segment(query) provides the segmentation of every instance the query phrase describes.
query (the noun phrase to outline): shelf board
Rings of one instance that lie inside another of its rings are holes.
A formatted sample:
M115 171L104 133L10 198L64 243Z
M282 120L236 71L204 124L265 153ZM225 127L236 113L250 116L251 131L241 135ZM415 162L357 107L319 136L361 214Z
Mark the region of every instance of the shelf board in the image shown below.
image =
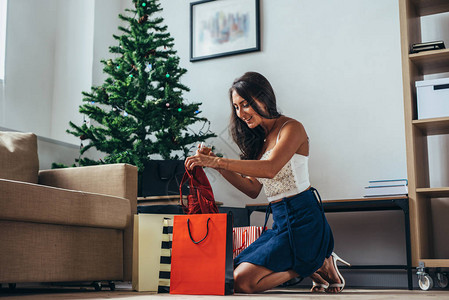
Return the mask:
M416 191L419 194L421 194L432 197L433 198L440 198L449 197L449 187L443 187L439 188L417 188Z
M442 267L449 267L449 259L420 259L419 261L424 263L425 267L435 268Z
M425 134L430 135L449 134L449 117L442 117L440 118L423 119L417 120L413 120L412 123L415 126L421 129Z
M449 49L438 50L426 51L418 53L410 54L409 58L416 66L420 71L422 75L434 74L438 73L449 72Z
M412 0L412 1L417 9L417 11L418 15L423 16L440 13L447 12L449 11L449 4L447 0Z

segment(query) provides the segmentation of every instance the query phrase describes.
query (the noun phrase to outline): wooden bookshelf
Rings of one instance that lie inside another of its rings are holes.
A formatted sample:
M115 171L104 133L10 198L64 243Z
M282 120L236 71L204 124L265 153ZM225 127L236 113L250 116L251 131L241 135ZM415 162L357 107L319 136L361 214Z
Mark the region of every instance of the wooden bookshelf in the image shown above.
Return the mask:
M436 118L428 119L414 120L413 119L412 124L418 128L426 135L432 135L449 134L449 117L444 117L442 118Z
M449 187L441 187L439 188L417 188L415 192L432 198L438 198L449 197Z
M399 5L401 36L404 114L407 157L407 175L408 179L412 254L412 263L415 267L419 267L421 272L418 276L419 285L422 289L429 281L430 275L424 272L424 268L444 268L449 267L449 259L434 257L434 243L432 239L432 229L431 199L449 197L449 187L430 187L429 172L429 155L427 143L428 136L435 135L449 134L449 117L426 119L417 120L417 99L415 82L423 79L427 75L449 72L449 49L435 50L411 54L409 53L411 45L417 43L422 43L421 28L421 17L442 13L449 12L449 0L399 0Z
M426 267L437 268L442 267L440 266L446 265L449 263L449 259L423 259L421 260L425 265Z
M412 5L416 8L418 15L423 16L431 15L440 13L447 12L449 11L449 2L446 0L412 0Z
M449 72L449 49L443 49L439 50L427 51L418 53L410 54L409 57L412 63L418 68L419 72L423 75L438 73Z

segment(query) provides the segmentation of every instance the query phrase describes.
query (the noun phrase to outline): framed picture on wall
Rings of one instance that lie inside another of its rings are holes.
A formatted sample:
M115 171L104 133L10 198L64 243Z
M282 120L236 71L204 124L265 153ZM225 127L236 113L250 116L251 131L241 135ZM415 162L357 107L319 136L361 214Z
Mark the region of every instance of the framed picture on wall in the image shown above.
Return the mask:
M190 3L190 61L197 61L214 58L238 54L251 52L260 50L259 0L207 0Z

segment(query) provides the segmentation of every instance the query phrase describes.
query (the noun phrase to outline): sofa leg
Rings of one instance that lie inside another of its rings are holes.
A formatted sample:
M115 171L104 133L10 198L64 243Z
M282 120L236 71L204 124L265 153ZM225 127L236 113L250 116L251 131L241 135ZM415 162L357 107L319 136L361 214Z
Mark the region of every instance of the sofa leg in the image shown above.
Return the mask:
M96 291L100 291L102 289L102 285L101 282L97 281L94 282L93 281L91 285L95 288Z

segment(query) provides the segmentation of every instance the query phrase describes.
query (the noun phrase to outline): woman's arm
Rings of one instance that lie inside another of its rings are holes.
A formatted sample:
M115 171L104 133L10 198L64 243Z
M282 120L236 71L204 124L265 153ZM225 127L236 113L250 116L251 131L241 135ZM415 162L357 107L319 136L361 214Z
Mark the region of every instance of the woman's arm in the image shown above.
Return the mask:
M248 196L254 199L259 195L262 188L262 184L254 177L245 177L235 172L225 170L221 169L218 169L218 172L231 184L236 188Z
M246 177L234 172L221 169L217 169L218 172L231 184L236 188L248 196L252 198L257 198L261 190L262 185L256 178ZM200 147L196 153L203 154L210 156L215 157L217 156L212 152L210 148L203 148Z
M293 121L287 123L282 129L279 140L276 144L267 160L239 160L216 157L202 154L198 152L195 156L188 157L186 160L186 167L190 169L196 166L204 166L234 172L251 177L266 178L273 178L291 158L307 141L307 135L303 126L299 121Z

